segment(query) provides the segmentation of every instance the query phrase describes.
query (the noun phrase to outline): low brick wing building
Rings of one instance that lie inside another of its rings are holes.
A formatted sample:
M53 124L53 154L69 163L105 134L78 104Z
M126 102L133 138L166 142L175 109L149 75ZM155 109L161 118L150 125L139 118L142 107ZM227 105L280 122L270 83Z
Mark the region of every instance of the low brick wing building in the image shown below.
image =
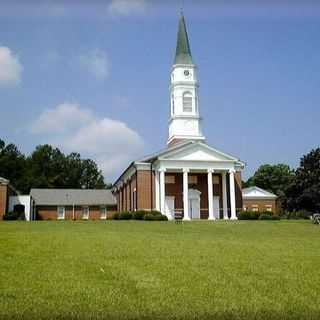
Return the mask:
M106 219L116 211L116 201L110 190L96 190L74 189L32 189L30 193L35 205L36 218L40 220L95 220Z
M278 214L277 201L278 196L258 187L254 186L252 187L242 189L243 209L245 209L243 210L265 212L263 211L273 212L274 214Z
M2 220L4 215L8 212L9 208L9 200L11 196L15 196L17 193L17 192L12 185L11 187L10 181L4 178L0 177L0 220Z

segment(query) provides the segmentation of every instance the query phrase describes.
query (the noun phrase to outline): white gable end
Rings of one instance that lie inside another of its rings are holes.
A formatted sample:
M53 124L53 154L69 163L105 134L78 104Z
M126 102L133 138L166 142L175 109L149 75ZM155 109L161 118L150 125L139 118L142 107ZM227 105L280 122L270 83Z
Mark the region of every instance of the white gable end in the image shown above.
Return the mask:
M237 161L237 159L222 153L205 145L197 143L198 144L187 145L181 149L172 151L165 154L160 158L170 160L193 161L215 161L213 162L219 161L223 162L228 161Z
M251 188L247 188L243 189L243 197L246 198L276 198L277 196L267 191L257 187L249 187Z

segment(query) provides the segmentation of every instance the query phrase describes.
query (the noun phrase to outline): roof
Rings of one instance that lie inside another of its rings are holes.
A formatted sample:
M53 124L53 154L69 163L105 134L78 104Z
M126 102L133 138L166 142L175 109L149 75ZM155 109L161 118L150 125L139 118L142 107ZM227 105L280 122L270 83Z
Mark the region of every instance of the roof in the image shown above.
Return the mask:
M37 205L97 205L115 205L116 203L115 197L112 195L111 190L99 189L35 189L31 189L30 194L33 199Z
M244 188L242 191L242 195L244 199L276 199L277 197L278 196L268 191L263 189L256 186L252 186L254 187Z
M149 162L160 157L162 157L172 152L173 151L183 149L189 146L199 145L207 149L215 152L219 154L228 158L232 161L239 162L240 162L244 165L241 160L231 155L221 151L215 148L210 146L204 142L199 141L187 140L188 141L183 141L176 144L158 152L158 153L153 154L146 157L137 162Z
M174 64L193 64L193 62L190 48L188 36L186 28L185 20L183 15L182 13L179 22L179 26L177 38L177 42L175 58Z
M9 180L6 179L2 177L0 177L0 184L8 185L9 184Z
M160 159L160 160L172 153L187 149L197 145L202 148L207 150L210 152L214 152L224 157L229 161L234 162L243 167L246 164L239 159L229 154L223 152L206 144L206 143L200 141L188 140L184 140L180 142L166 148L156 153L147 156L136 161L131 162L130 164L122 173L114 183L113 186L115 186L130 169L136 165L140 164L151 164L155 161Z

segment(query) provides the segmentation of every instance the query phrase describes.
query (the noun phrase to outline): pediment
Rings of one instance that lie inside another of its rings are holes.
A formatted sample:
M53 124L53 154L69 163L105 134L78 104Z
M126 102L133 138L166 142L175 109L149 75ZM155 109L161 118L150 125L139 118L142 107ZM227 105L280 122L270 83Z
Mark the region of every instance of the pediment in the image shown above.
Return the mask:
M176 150L169 151L161 156L161 159L169 160L188 161L215 161L213 162L222 161L220 162L227 161L237 161L239 160L218 150L211 147L203 143L195 143L191 144L187 144Z
M247 188L243 189L242 194L243 192L243 197L248 198L274 198L278 197L276 195L258 187L249 187L251 188Z

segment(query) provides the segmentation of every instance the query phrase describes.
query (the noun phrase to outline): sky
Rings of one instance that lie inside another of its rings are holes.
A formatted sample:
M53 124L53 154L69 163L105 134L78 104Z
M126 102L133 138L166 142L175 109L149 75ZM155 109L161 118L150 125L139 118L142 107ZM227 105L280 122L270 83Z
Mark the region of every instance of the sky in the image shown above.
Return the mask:
M198 67L198 77L200 81L199 108L203 121L203 128L208 144L243 160L247 165L243 175L246 180L262 164L288 163L292 168L297 166L302 155L319 146L320 136L320 40L320 1L271 1L251 0L210 1L94 0L90 1L2 0L0 4L0 138L17 145L22 152L29 154L39 144L49 143L60 148L65 152L78 152L97 161L108 182L112 182L132 161L165 148L168 135L169 95L169 76L174 57L180 7L184 11L193 58Z

